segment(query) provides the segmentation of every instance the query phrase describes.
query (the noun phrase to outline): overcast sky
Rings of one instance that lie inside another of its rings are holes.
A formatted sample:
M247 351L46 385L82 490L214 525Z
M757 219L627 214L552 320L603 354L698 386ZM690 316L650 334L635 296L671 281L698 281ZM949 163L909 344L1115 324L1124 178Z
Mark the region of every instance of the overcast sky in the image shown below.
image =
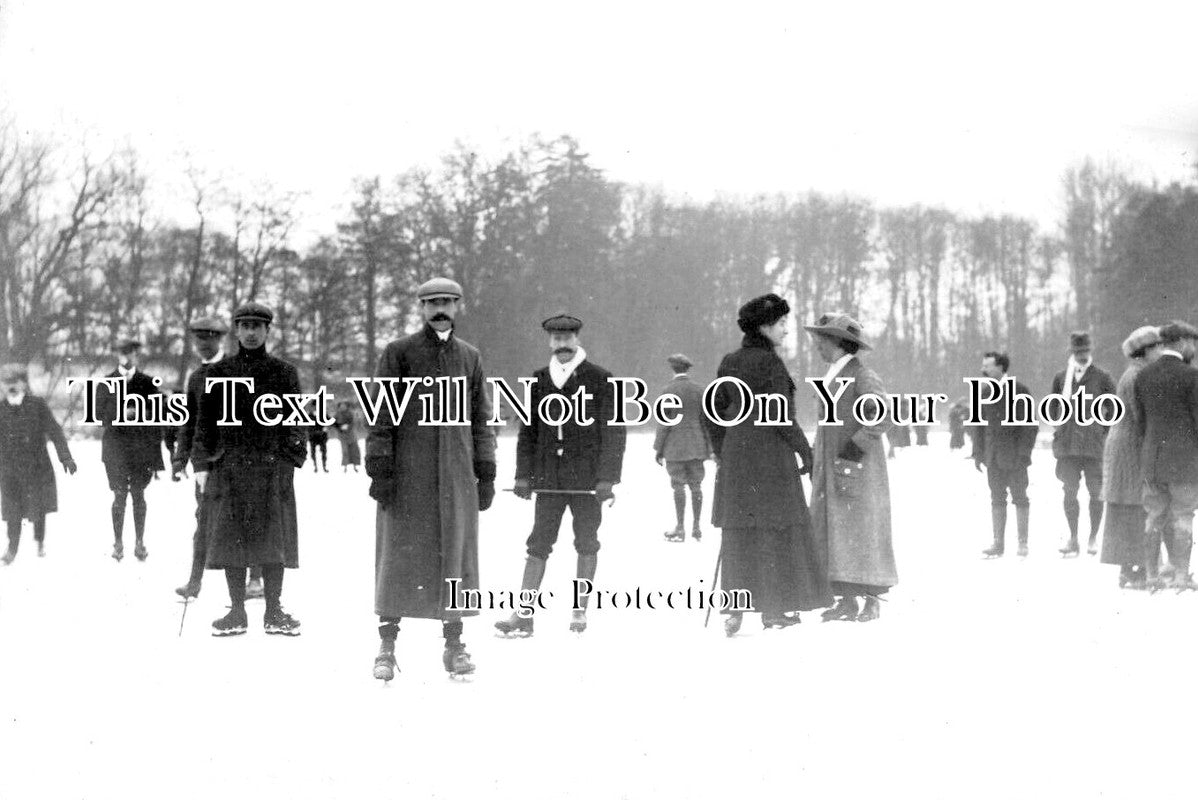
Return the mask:
M0 7L0 99L23 128L102 150L130 142L163 188L178 180L185 151L211 172L305 192L309 228L330 227L353 178L431 164L458 139L492 155L532 134L572 133L613 179L659 185L674 195L706 200L720 193L846 191L890 204L921 202L967 212L1016 212L1051 224L1059 214L1061 172L1086 155L1117 160L1143 179L1168 181L1192 175L1198 152L1198 97L1194 51L1197 4L846 3L390 2L172 2L5 0Z

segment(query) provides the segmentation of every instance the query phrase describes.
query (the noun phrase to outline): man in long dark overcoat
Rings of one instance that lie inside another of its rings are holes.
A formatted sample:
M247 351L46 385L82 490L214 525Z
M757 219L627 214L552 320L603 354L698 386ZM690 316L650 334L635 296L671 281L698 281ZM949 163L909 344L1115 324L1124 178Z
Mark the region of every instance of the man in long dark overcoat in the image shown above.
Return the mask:
M700 521L703 503L702 482L705 476L704 462L711 456L712 450L710 440L703 423L702 406L702 391L688 376L692 361L682 353L671 355L667 360L674 372L674 378L662 389L662 394L672 394L680 399L680 419L674 426L659 425L654 440L655 460L660 465L664 464L672 486L676 521L675 529L666 533L667 541L682 542L685 538L684 522L686 503L686 490L690 488L693 521L692 536L697 541L701 539Z
M202 489L208 533L206 567L224 570L231 602L229 614L213 622L213 636L244 634L249 624L245 609L247 568L258 566L262 569L266 605L263 627L268 634L299 636L301 623L282 609L281 595L285 570L298 568L298 535L293 471L304 464L307 450L305 428L296 425L266 424L255 417L252 408L258 398L268 394L279 397L280 412L263 407L267 415L287 416L287 406L281 397L301 394L298 372L291 363L267 354L266 341L274 313L261 303L248 302L233 312L233 323L239 346L237 353L211 365L205 379L192 457ZM253 388L223 386L212 382L235 378L252 378ZM240 420L240 425L221 424L221 420ZM232 403L225 399L231 390Z
M1195 588L1189 570L1191 557L1193 516L1198 506L1198 369L1189 364L1198 348L1198 329L1183 322L1172 322L1159 328L1162 348L1156 361L1141 370L1134 383L1134 415L1141 441L1142 498L1146 514L1146 578L1149 588L1159 588L1159 553L1162 539L1174 570L1173 585L1180 589Z
M29 393L27 371L23 364L7 364L0 367L0 390L4 395L0 402L0 514L7 524L8 547L0 562L10 564L17 555L23 520L32 521L39 556L45 556L45 515L57 510L57 498L54 472L47 451L47 442L52 443L65 472L74 475L76 467L61 428L44 400Z
M1101 525L1104 506L1101 496L1103 480L1102 467L1103 450L1109 426L1094 422L1088 425L1080 425L1076 415L1071 415L1065 423L1056 428L1053 438L1053 455L1057 459L1056 476L1061 481L1064 493L1063 506L1069 530L1069 539L1059 550L1064 557L1073 557L1079 553L1078 533L1080 512L1079 489L1084 476L1089 500L1088 506L1090 528L1087 552L1092 555L1098 552L1097 538ZM1052 384L1052 393L1071 398L1081 387L1091 396L1116 393L1116 385L1110 374L1093 363L1091 337L1087 332L1073 332L1070 339L1070 355L1065 369L1055 375ZM1093 400L1086 403L1082 413L1088 416Z
M852 412L859 398L870 395L884 402L888 394L878 374L861 362L857 352L870 347L858 322L847 314L824 314L814 326L805 326L813 335L818 352L829 368L824 378L827 391L834 396L842 378L850 381L836 403L836 413L843 426L819 425L814 446L815 461L811 515L818 544L826 548L828 575L839 601L823 615L825 620L872 621L880 615L880 597L898 582L892 539L890 496L887 464L881 440L891 423L888 411L876 425L865 425Z
M127 501L131 501L135 535L135 557L144 562L148 555L144 542L147 508L144 492L154 474L164 469L163 448L165 427L149 425L113 425L118 413L116 393L102 386L97 393L97 415L104 427L101 454L113 500L111 513L114 541L112 556L118 562L124 558L123 530ZM128 339L117 344L118 367L104 377L123 381L126 397L141 396L148 406L151 397L161 394L155 379L136 368L141 343ZM133 404L127 401L126 408L131 409Z
M986 426L978 429L973 456L976 470L980 471L985 468L991 497L992 543L982 554L989 559L1004 556L1008 493L1015 509L1018 540L1018 556L1025 557L1028 553L1030 503L1027 491L1029 483L1028 470L1030 466L1038 429L1036 425L1004 425L1003 405L999 402L981 406L981 413ZM983 355L982 372L986 377L1001 382L1007 375L1010 365L1009 355L991 350ZM1030 396L1030 390L1022 383L1014 382L1014 393Z
M545 398L554 395L570 398L581 389L592 398L588 408L593 423L583 426L573 413L560 425L549 424L540 414L534 414L530 424L521 426L517 444L517 461L514 489L516 496L527 500L536 492L533 529L527 541L527 555L521 593L539 591L548 558L556 542L565 510L570 508L577 559L577 580L593 581L600 547L598 533L602 518L602 503L613 498L613 486L620 481L626 437L625 427L611 424L615 399L609 371L589 360L579 341L582 320L561 313L542 322L551 354L549 365L535 371L530 403L535 412ZM501 633L527 637L533 630L533 618L515 614L495 624ZM572 614L570 629L578 633L585 632L588 595L582 594Z
M466 408L458 408L454 392L439 396L439 385L414 384L404 416L396 421L384 410L367 435L366 470L372 481L369 494L379 503L376 518L375 610L379 618L380 649L373 668L376 679L391 680L396 669L394 650L400 619L406 617L442 620L445 643L443 666L451 676L469 675L475 668L462 641L463 617L477 615L477 608L466 609L462 590L479 590L478 551L479 512L490 507L495 492L495 434L488 424L490 406L480 351L455 336L454 321L463 294L460 285L447 278L435 278L420 286L417 293L424 324L419 331L388 344L379 362L375 378L442 378L463 380ZM423 398L430 398L434 417L421 426ZM466 425L436 424L456 417L468 420ZM441 396L448 396L451 408L442 408ZM401 399L406 388L400 383L395 391Z

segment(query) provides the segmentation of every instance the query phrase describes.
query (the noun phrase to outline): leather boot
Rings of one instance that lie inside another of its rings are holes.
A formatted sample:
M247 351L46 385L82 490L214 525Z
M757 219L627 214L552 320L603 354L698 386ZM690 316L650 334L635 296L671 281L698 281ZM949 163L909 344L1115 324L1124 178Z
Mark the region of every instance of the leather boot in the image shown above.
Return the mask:
M1192 547L1192 534L1187 531L1174 531L1172 540L1174 544L1172 562L1175 568L1174 576L1170 581L1169 586L1180 591L1198 589L1190 574L1190 567Z
M856 596L851 595L847 595L838 599L836 603L832 608L822 612L821 619L823 622L832 621L855 621L858 614L858 604Z
M395 639L382 638L379 651L374 661L373 678L387 682L393 679L397 668L397 664L394 653L395 645Z
M1063 557L1073 557L1078 555L1080 551L1078 539L1078 531L1080 508L1075 499L1072 503L1067 499L1064 503L1064 509L1070 533L1068 542L1062 546L1059 550Z
M1104 505L1102 501L1098 500L1091 500L1088 507L1089 511L1090 531L1087 550L1089 555L1094 555L1098 553L1098 537L1103 517Z
M521 586L521 593L536 591L540 589L547 563L545 559L529 555L527 558ZM513 612L507 620L502 620L495 623L495 627L501 634L522 637L532 636L533 632L533 617L521 617L518 612Z
M1001 557L1005 550L1005 530L1007 518L1007 510L1005 504L1001 506L997 505L992 505L992 519L993 541L990 547L984 550L983 554L985 558L992 558Z
M579 554L577 560L577 579L593 582L597 566L597 554ZM586 611L589 600L589 595L581 595L579 599L580 608L573 610L570 626L570 632L580 633L584 632L587 626Z
M1150 591L1155 591L1163 586L1159 570L1162 533L1160 529L1155 527L1151 527L1146 529L1145 562L1145 586Z
M1028 553L1029 521L1029 514L1030 510L1028 506L1016 506L1016 512L1018 543L1018 550L1017 555L1020 557L1026 557Z

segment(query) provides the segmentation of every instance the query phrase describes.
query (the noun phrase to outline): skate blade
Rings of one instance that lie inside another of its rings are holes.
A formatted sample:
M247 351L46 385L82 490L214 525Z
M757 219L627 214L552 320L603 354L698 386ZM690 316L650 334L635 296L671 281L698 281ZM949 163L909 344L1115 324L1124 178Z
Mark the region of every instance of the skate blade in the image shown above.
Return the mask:
M531 638L534 634L529 631L519 631L515 630L506 632L498 630L496 630L494 634L496 638L505 639L524 639Z
M236 629L220 631L212 631L212 637L219 637L223 638L247 634L247 628L242 628L240 629Z
M468 673L448 673L448 677L452 682L459 683L473 683L474 672Z

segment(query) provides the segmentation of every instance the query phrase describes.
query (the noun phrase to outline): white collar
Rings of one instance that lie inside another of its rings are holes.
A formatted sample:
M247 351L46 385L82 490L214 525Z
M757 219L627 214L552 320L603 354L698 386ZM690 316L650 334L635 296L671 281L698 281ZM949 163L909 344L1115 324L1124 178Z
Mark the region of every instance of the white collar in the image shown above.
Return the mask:
M136 365L128 369L118 363L117 370L124 379L129 380L137 370Z
M855 354L846 353L836 361L832 363L824 377L825 385L839 374L851 359L855 357Z
M1183 356L1177 351L1167 348L1163 348L1160 352L1160 356L1170 355L1184 361Z
M6 394L4 399L12 406L18 406L22 404L25 397L25 392L15 396Z
M550 377L556 388L561 389L565 384L578 365L582 363L586 357L586 351L580 346L575 353L571 360L567 362L560 362L555 356L551 356L549 364Z
M443 342L448 341L452 333L452 328L445 331L438 331L435 329L433 329L439 340Z
M675 373L674 379L687 379L689 376L687 372L682 373Z
M202 359L201 364L204 365L210 365L215 363L219 361L223 358L223 352L219 349L216 354L210 359Z

